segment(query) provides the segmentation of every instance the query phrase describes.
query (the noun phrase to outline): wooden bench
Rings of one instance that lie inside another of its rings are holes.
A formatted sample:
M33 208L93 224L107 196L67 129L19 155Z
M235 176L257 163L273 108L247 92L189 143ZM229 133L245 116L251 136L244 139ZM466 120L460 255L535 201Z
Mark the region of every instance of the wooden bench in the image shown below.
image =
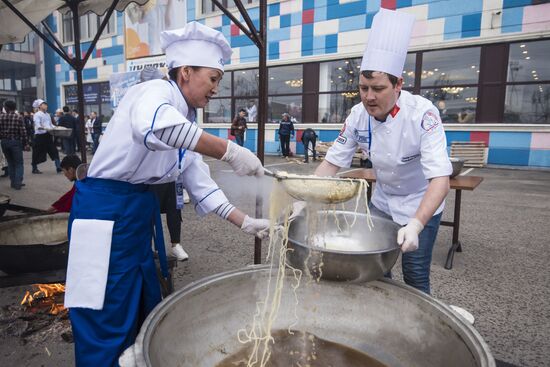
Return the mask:
M318 155L324 157L326 154L329 148L332 146L333 142L318 142L316 145L316 151ZM356 159L360 161L361 159L365 159L368 157L363 157L362 149L358 148L357 149L352 159Z
M480 168L485 166L487 163L487 150L485 142L476 142L456 141L451 143L451 147L450 156L452 157L461 158L465 160L464 167L476 167Z

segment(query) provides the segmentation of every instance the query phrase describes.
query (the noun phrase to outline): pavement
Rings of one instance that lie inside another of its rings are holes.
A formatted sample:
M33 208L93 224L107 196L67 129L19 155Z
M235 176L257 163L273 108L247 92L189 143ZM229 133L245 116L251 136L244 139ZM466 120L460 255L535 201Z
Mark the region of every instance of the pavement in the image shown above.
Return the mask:
M481 176L485 179L474 192L463 191L460 240L464 252L455 254L453 270L443 269L453 230L447 226L440 229L432 259L432 295L445 303L463 307L475 316L475 327L490 347L495 358L519 366L531 367L550 366L550 264L548 227L550 223L550 170L521 170L485 168L471 170L468 175ZM191 205L186 205L183 211L182 245L190 256L190 260L178 264L174 276L176 289L209 275L253 264L254 240L234 226L213 215L201 219L196 215ZM13 204L36 207L45 209L72 186L62 174L56 174L53 162L49 161L40 165L43 175L30 174L30 153L25 153L25 187L19 191L11 189L7 178L0 178L0 193L9 195ZM73 345L60 340L52 340L43 345L31 347L21 345L13 338L0 335L0 366L69 366L73 364ZM237 178L225 163L207 159L214 178L233 203L248 213L254 213L256 181L252 178ZM299 159L291 160L268 156L265 163L270 169L301 173L312 173L318 163L302 164ZM0 289L0 306L17 305L28 286ZM447 199L444 220L451 220L454 196L452 190ZM264 197L268 196L271 179L263 178L261 188ZM401 279L399 260L394 269L394 279ZM268 200L264 200L264 213L267 213Z

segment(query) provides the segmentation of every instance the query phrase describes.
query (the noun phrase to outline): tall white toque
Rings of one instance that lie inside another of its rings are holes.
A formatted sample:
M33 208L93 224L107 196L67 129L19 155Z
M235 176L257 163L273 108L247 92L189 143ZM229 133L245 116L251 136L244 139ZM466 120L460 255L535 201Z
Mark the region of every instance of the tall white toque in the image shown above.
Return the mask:
M368 40L366 49L364 53L361 65L361 71L368 70L384 72L398 77L402 74L415 18L412 14L385 9L382 7L374 17Z
M225 61L229 60L232 53L231 47L222 33L197 22L190 22L183 28L161 32L160 37L162 50L166 53L167 65L169 69L175 68L181 66L197 66L215 68L224 71L224 67Z

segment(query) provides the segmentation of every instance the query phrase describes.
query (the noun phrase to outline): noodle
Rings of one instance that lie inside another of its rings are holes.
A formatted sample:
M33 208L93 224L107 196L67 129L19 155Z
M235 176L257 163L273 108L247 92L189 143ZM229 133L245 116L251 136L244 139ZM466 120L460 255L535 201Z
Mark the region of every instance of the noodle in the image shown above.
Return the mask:
M299 302L297 293L303 274L302 270L293 267L287 261L287 253L294 250L288 248L288 234L290 223L289 218L293 201L288 194L288 180L282 183L276 179L270 198L269 218L271 223L269 241L266 260L269 264L269 274L266 286L266 293L264 298L256 303L255 312L250 326L239 330L237 334L238 341L243 344L252 343L252 349L246 363L246 367L265 367L271 356L271 347L274 342L272 334L272 327L277 317L281 303L286 271L287 267L292 272L293 278L290 283L294 298L294 318L288 327L288 333L293 334L292 328L297 325L299 320L297 312ZM327 181L314 181L315 185L303 184L303 180L295 180L301 182L294 186L309 187L307 197L311 199L305 209L307 229L306 242L311 246L326 246L324 236L319 242L319 233L326 234L322 229L327 227L329 210L321 211L318 202L325 202L315 198L325 197L327 186L320 188L318 184L322 183L326 185ZM372 221L368 207L367 192L367 182L362 180L331 181L329 197L333 198L342 197L342 191L353 189L357 195L353 220L350 224L345 213L346 231L355 225L361 196L365 195L365 203L367 208L368 226L372 230ZM322 276L323 256L322 251L310 251L304 262L304 269L309 283L313 280L319 282ZM338 220L335 205L331 205L332 213L334 217L339 231L343 233ZM309 271L308 261L312 261L311 269L317 269L315 278ZM279 230L278 220L282 220L282 230ZM314 190L321 190L321 194L313 195ZM320 219L318 213L324 213ZM277 276L272 276L275 271Z

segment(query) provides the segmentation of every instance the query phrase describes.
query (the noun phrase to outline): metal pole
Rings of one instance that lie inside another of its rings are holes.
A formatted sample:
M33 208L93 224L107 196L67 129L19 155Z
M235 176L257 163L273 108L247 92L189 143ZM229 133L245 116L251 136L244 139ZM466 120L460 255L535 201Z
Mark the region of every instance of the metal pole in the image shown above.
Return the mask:
M82 73L84 65L82 62L80 46L80 23L78 7L80 0L67 1L68 6L71 10L73 17L74 38L75 46L75 56L73 59L73 66L76 72L77 85L78 107L80 130L79 142L81 154L81 159L83 163L87 163L86 150L85 130L84 111L83 77Z
M260 37L259 54L259 87L258 120L257 155L263 166L264 162L265 126L267 120L268 104L268 86L267 63L267 44L266 40L267 22L267 0L260 0L259 39ZM261 240L255 237L254 264L261 264ZM256 217L259 218L263 217L262 210L263 202L261 194L257 194L256 199Z

